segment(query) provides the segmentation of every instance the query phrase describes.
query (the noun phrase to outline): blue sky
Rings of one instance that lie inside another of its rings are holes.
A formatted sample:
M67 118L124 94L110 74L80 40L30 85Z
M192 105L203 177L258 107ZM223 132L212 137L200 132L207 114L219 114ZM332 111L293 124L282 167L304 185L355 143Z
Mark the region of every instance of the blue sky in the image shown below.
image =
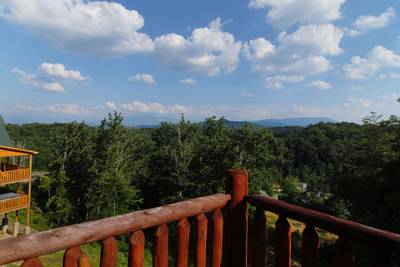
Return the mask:
M110 111L115 110L122 112L131 124L144 124L176 119L182 113L191 120L198 121L213 115L234 120L251 120L271 118L324 116L338 120L359 121L371 111L385 115L400 114L400 104L395 101L400 95L400 22L397 14L400 10L400 1L394 1L328 0L266 0L232 1L223 0L203 1L138 1L26 0L1 0L0 6L0 112L8 122L57 121L83 120L96 123Z

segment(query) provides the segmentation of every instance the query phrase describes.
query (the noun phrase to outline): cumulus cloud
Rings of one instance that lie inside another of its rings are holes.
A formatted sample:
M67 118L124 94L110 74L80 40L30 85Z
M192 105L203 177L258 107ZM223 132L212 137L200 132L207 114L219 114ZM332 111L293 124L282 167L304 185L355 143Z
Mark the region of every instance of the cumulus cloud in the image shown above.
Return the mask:
M87 80L87 77L82 76L82 75L79 71L71 70L66 70L65 66L63 64L55 63L57 64L47 63L42 63L39 68L42 72L51 77L56 78L63 79L67 79L79 81L83 81Z
M117 107L116 103L111 101L107 101L106 103L106 107L111 110L116 110L117 108Z
M372 76L380 70L384 68L400 68L400 55L382 46L375 46L371 51L367 53L366 57L364 58L357 56L352 57L349 63L343 66L343 69L347 78L352 80L356 80L365 79Z
M133 76L132 76L127 80L132 81L140 81L149 84L155 84L156 82L154 78L151 74L137 74Z
M181 79L180 82L181 84L194 85L196 84L196 82L193 78L189 77L188 77L184 79Z
M343 36L343 31L331 24L322 24L318 25L312 25L302 26L296 31L290 34L286 32L280 32L277 47L268 40L264 38L259 38L245 42L243 50L244 56L249 60L254 71L269 75L301 75L301 76L320 73L327 71L330 67L330 61L325 57L337 55L341 53L340 43Z
M345 2L345 0L251 0L248 5L251 8L257 9L264 8L268 8L266 19L269 24L278 28L287 28L297 23L306 24L323 23L335 20L341 17L341 7Z
M400 79L400 75L399 73L389 72L388 73L384 73L379 75L378 78L379 80L394 79Z
M150 37L143 33L138 32L144 25L144 18L135 10L129 10L119 3L103 1L65 0L43 0L39 1L23 0L2 0L0 3L0 17L10 22L23 27L32 32L42 37L55 46L64 49L81 53L88 54L115 56L121 56L136 53L145 53L153 50L153 43Z
M17 68L15 68L11 71L16 74L17 74L22 82L29 85L40 89L45 91L61 93L65 91L64 87L58 82L57 81L38 76L39 75L33 74L29 74Z
M151 113L158 114L179 113L183 113L187 112L188 109L181 105L165 106L159 103L153 102L155 103L146 103L138 101L134 101L121 105L124 110L130 113Z
M396 13L394 8L393 7L389 7L389 8L378 16L359 16L353 24L353 28L349 30L348 30L347 34L350 36L356 36L364 33L370 30L382 28L386 26L392 22L396 16Z
M86 107L75 104L55 104L39 106L40 105L35 105L28 103L26 104L22 104L18 105L18 108L24 110L31 112L44 113L62 114L69 115L91 115L99 108L95 107Z
M295 83L300 82L304 80L304 77L302 76L286 76L279 75L275 76L271 76L266 78L265 81L265 87L268 88L278 90L283 88L283 84L286 83Z
M315 81L311 81L308 85L309 87L313 87L321 90L327 90L333 87L332 86L330 83L320 80L313 80Z
M165 34L154 39L154 57L170 67L177 69L181 69L195 72L204 73L211 76L224 72L228 73L234 70L238 64L241 48L241 42L235 40L234 36L230 33L222 31L222 24L219 17L209 23L208 27L197 28L192 31L191 36L187 38L175 33Z
M349 98L347 102L343 105L347 108L362 108L367 109L365 108L370 108L373 104L370 100L363 98Z

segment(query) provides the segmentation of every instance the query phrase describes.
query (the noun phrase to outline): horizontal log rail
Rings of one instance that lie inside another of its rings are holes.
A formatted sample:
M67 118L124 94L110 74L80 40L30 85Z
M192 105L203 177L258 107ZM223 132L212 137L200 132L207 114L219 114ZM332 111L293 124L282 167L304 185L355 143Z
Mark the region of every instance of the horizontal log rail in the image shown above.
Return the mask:
M3 171L0 171L0 184L9 183L26 180L29 179L30 175L30 169L28 168L19 168L19 169Z
M290 218L305 223L306 226L303 232L302 243L302 266L317 266L318 259L319 238L315 228L316 227L338 235L340 237L336 243L335 266L354 266L354 252L351 247L349 240L370 246L375 254L375 266L391 266L391 253L400 253L400 235L368 226L355 222L343 219L320 212L284 202L265 195L256 194L246 198L249 203L257 208L254 224L255 224L254 243L254 267L263 266L267 263L266 251L267 237L266 216L264 211L268 211L278 214L279 218L276 224L276 251L275 256L276 266L280 267L283 266L287 267L291 266L291 232L290 225L286 218Z
M83 255L78 246L97 241L103 241L102 262L114 262L117 247L112 237L124 234L132 233L131 241L132 249L136 254L143 254L144 240L141 230L158 226L156 233L156 243L155 260L163 262L158 266L163 266L168 251L168 247L165 248L165 243L168 238L168 229L166 224L186 218L201 215L197 218L204 218L201 214L212 211L216 214L220 214L219 209L225 206L230 199L230 194L216 194L208 196L184 201L155 208L133 212L128 214L121 215L85 223L62 227L25 236L3 240L0 240L0 265L9 263L21 260L34 259L40 256L67 249L66 256L64 257L64 266L70 266L65 261L77 261ZM202 234L204 230L204 223L198 225L201 229ZM221 229L218 221L216 219L216 228ZM219 245L221 241L216 239L216 244ZM107 265L103 266L115 266L116 265ZM133 264L132 266L141 266Z
M29 205L29 196L27 195L20 195L12 198L1 200L0 201L0 212L8 212L17 210L28 207Z

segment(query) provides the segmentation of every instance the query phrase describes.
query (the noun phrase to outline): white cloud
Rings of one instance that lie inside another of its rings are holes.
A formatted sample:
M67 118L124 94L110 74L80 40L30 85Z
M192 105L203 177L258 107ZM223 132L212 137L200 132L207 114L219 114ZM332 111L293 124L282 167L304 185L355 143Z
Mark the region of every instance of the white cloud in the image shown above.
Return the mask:
M365 79L373 75L380 70L384 68L400 68L400 55L382 46L376 46L367 54L366 58L362 58L358 56L352 57L350 63L343 66L343 69L347 78L349 79L356 80Z
M0 3L0 17L10 22L21 26L45 39L55 46L60 48L85 54L91 54L113 56L121 56L136 53L145 53L153 50L153 43L150 37L143 33L137 32L144 26L144 18L135 10L129 10L119 3L103 1L65 0L42 0L38 1L26 0L2 0Z
M194 29L190 37L186 38L180 35L173 33L160 36L154 39L155 46L154 55L156 59L173 68L186 70L196 72L204 73L211 76L224 72L229 73L235 69L239 62L239 57L241 49L241 42L236 41L232 34L222 30L222 25L219 17L209 23L208 27Z
M98 108L96 107L86 107L75 104L60 104L42 105L44 106L29 104L31 103L26 103L28 104L22 104L18 105L18 108L24 110L31 112L40 113L47 113L45 114L51 113L56 114L77 115L85 115L83 116L89 115L93 115Z
M253 70L268 75L299 75L303 76L325 72L330 69L330 63L326 56L333 56L341 53L340 42L343 36L342 30L331 24L323 24L319 25L312 25L302 26L296 31L290 34L283 32L280 33L278 38L279 44L276 46L264 38L259 38L245 42L243 50L244 55L250 62Z
M387 73L384 73L379 75L378 78L378 79L382 80L391 79L400 79L400 74L398 73L391 72Z
M241 90L240 95L242 97L253 97L254 96L253 93L249 92L245 90Z
M133 101L128 103L120 105L128 112L131 113L151 113L158 114L179 113L184 113L188 111L188 109L183 106L179 105L169 106L165 106L159 103L153 102L155 103L146 103L138 101Z
M349 98L347 102L343 105L347 108L361 108L365 109L370 108L373 104L370 100L363 98Z
M66 70L65 66L63 64L55 63L57 64L47 63L42 63L39 68L42 72L49 76L53 78L66 79L81 81L83 81L87 80L87 77L82 76L82 75L79 71L71 70Z
M313 87L321 90L327 90L333 87L332 86L330 83L320 80L313 80L315 81L311 81L308 85L309 87Z
M115 110L117 109L117 107L116 103L111 101L107 101L106 104L106 106L108 109Z
M189 77L188 77L184 79L181 79L180 82L181 84L194 85L196 84L196 82L193 78Z
M298 115L307 116L320 116L324 113L323 110L317 107L309 106L298 105L294 105L293 108L294 112Z
M56 92L60 93L65 91L64 87L58 82L57 81L40 77L34 74L29 74L17 68L13 68L12 72L18 75L23 83L33 86L42 90L52 92Z
M265 87L268 88L278 90L283 88L283 84L286 83L296 83L300 82L304 80L304 77L302 76L282 76L279 75L275 76L271 76L266 78L265 81Z
M155 81L154 77L150 74L137 74L127 79L130 81L140 81L149 84L155 84L156 81Z
M269 8L266 17L268 23L273 26L280 28L286 28L297 23L306 24L323 23L335 20L341 17L341 7L345 2L345 0L251 0L248 6L251 8Z
M364 33L369 30L382 28L386 26L392 22L396 16L396 13L394 8L393 7L389 7L389 8L378 16L362 16L358 17L356 21L353 24L353 28L349 30L347 32L349 36L356 36Z

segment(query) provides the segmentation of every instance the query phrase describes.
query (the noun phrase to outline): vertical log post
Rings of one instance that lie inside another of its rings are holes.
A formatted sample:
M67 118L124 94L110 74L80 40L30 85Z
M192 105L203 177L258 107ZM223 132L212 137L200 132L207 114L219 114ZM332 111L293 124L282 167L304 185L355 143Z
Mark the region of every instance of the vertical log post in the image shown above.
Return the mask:
M206 267L206 263L207 257L206 259L207 249L207 230L208 222L206 216L202 213L197 216L197 236L196 257L196 267Z
M280 215L276 223L276 253L275 251L276 259L276 267L290 267L291 265L291 231L289 222L288 222L286 217Z
M188 261L189 245L190 229L190 225L187 219L186 218L179 220L178 227L178 247L177 252L176 267L188 267Z
M354 252L349 243L346 239L340 236L338 241L336 243L335 257L334 264L335 267L350 267L354 266Z
M82 254L82 252L79 246L68 248L64 254L63 265L63 267L78 267L78 264L79 258Z
M372 266L375 267L393 267L395 266L391 258L391 253L387 251L383 251L382 249L379 250L375 252L374 262Z
M79 267L92 267L92 265L88 257L84 254L82 254L79 259Z
M245 199L248 193L248 171L233 169L228 171L229 176L226 182L226 193L231 195L231 200L227 207L227 208L224 220L225 224L224 243L224 267L247 267L248 239L248 214L247 203Z
M223 238L223 218L222 213L220 208L214 210L212 218L213 222L213 231L212 252L212 267L221 267L222 260Z
M319 237L314 227L307 224L306 227L303 232L302 237L302 267L316 267L318 262Z
M40 258L32 258L25 260L21 266L22 267L44 267L40 260L38 259Z
M130 244L130 248L129 257L128 262L129 260L129 267L144 267L145 242L145 236L143 232L144 231L139 230L132 233L129 240Z
M107 238L102 241L101 258L101 267L115 267L117 263L118 245L117 241L114 237L111 237Z
M155 234L156 239L155 240L153 258L153 267L168 267L168 225L164 224L157 227Z
M252 259L254 267L265 267L267 264L267 218L264 210L260 208L257 208L254 217L254 222L253 251L253 255Z

